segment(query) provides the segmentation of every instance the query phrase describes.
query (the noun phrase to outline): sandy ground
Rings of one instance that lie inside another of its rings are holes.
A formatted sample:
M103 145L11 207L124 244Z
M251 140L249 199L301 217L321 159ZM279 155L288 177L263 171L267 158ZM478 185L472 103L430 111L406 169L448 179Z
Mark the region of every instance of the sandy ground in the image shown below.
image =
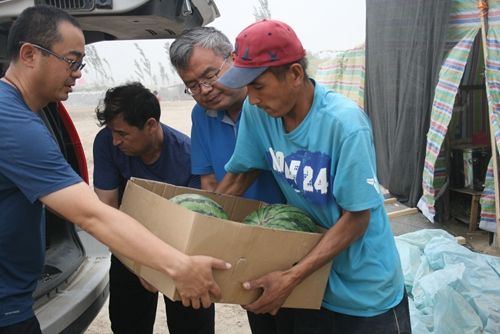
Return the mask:
M82 106L80 105L73 105L69 102L67 107L79 133L86 154L90 178L92 178L93 167L92 148L93 140L99 129L94 114L95 105ZM250 334L246 313L239 305L216 304L216 334ZM194 103L193 101L176 101L174 102L161 102L162 114L161 121L166 124L180 131L189 135L191 127L190 111ZM111 333L110 324L108 317L108 304L106 302L101 311L90 326L85 333L92 334L102 334ZM163 299L159 298L156 322L154 329L154 333L168 333Z

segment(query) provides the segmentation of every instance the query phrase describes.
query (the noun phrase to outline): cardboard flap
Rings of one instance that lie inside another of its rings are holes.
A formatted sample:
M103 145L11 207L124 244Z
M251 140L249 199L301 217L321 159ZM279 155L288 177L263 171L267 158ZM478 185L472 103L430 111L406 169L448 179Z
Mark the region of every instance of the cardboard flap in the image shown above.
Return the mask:
M185 253L191 231L192 225L185 222L194 219L195 213L173 203L154 192L146 191L140 185L133 182L128 182L121 203L120 210L126 213L135 219L140 222L154 234L171 246ZM168 222L174 224L176 233L172 233L163 227ZM147 224L143 223L147 220Z
M247 215L259 208L266 205L266 203L250 199L247 199L235 196L220 194L215 193L193 188L167 185L167 184L155 181L137 178L131 178L129 182L130 184L132 182L164 198L169 199L177 195L182 194L189 193L202 195L210 198L219 204L228 215L231 221L241 222Z

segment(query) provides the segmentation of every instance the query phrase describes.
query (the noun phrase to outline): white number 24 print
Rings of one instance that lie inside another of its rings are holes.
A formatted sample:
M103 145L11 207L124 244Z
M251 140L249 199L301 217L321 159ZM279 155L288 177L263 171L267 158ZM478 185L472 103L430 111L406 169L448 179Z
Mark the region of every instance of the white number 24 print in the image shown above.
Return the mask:
M307 165L303 167L302 190L306 192L311 192L318 191L322 194L326 194L328 191L328 169L325 167L321 167L313 183L314 174L315 175L313 167ZM297 173L299 172L302 161L298 160L291 160L289 164L285 163L284 153L279 151L275 151L271 148L269 148L269 152L272 159L273 169L278 172L284 174L286 179L291 180L295 183L297 182ZM300 188L299 184L296 185Z
M313 192L314 190L318 191L322 194L326 194L328 190L327 169L325 168L321 168L313 184L312 181L314 174L313 168L310 166L304 166L303 173L304 173L303 186L303 191Z

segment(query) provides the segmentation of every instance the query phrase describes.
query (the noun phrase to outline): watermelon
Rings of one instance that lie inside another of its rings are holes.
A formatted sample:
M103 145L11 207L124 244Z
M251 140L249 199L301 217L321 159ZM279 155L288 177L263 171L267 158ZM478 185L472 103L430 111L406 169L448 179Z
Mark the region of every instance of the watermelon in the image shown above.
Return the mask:
M222 207L216 202L208 197L202 195L185 193L178 195L169 200L173 202L188 209L198 213L223 219L228 219L228 215L224 211Z
M319 232L319 229L312 219L302 210L293 206L284 204L271 204L256 210L247 216L243 221L244 224L255 225L278 229L290 230L308 232Z

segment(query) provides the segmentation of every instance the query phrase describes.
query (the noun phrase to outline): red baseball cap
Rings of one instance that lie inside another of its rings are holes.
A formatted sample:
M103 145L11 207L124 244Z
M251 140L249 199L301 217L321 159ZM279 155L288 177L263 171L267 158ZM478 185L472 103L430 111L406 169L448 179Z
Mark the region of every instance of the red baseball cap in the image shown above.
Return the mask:
M296 34L290 26L283 22L276 20L269 20L265 19L254 23L243 30L236 38L234 55L235 57L233 65L217 82L229 88L240 88L247 85L254 80L268 68L288 64L303 58L306 53L301 43Z

